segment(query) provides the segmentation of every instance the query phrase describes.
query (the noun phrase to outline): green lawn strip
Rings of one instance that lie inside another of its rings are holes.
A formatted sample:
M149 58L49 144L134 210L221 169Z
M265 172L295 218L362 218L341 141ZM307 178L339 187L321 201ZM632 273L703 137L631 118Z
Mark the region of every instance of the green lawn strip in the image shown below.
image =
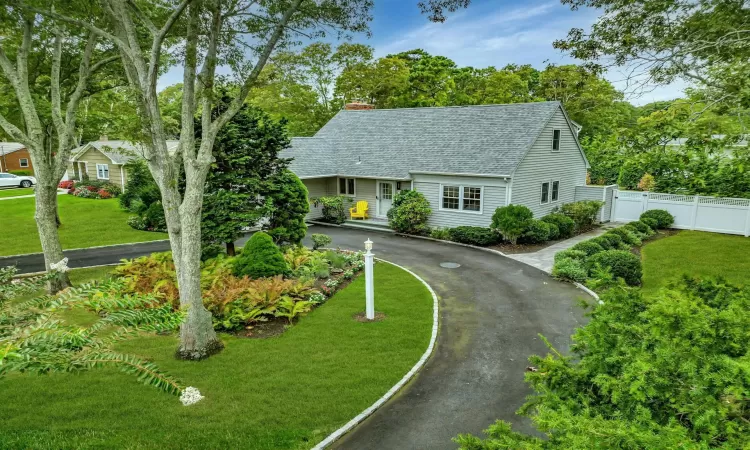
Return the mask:
M34 188L15 188L13 189L0 189L0 198L17 197L17 196L34 195Z
M75 374L58 374L42 377L14 375L0 381L0 392L4 393L0 408L0 448L183 448L294 449L309 448L362 411L388 391L419 359L428 346L432 327L432 299L428 290L407 272L385 263L378 263L375 270L376 310L388 316L383 322L360 323L352 319L353 315L364 310L364 277L360 277L279 337L261 340L245 339L223 336L226 347L223 352L203 362L176 361L173 356L178 340L173 336L148 336L125 342L121 350L147 357L187 385L199 388L206 398L195 406L183 407L176 398L139 384L130 376L108 369Z
M750 239L742 236L693 231L683 231L673 236L655 241L644 246L641 251L643 264L643 292L652 293L671 282L677 280L684 274L700 277L713 277L722 276L731 282L741 285L747 284L750 278Z
M117 199L103 200L86 199L67 195L58 196L59 210L62 225L59 229L60 237L64 249L80 248L167 239L167 234L135 230L126 224L129 213L120 209ZM42 252L34 217L34 198L0 201L0 230L7 231L0 234L0 256Z

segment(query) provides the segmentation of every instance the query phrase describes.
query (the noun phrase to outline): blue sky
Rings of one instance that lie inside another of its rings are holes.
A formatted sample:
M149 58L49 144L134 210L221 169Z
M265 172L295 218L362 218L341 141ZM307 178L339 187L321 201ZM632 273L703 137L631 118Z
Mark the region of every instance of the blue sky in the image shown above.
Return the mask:
M413 49L421 48L432 54L449 57L460 66L486 67L491 66L501 67L509 63L526 64L542 69L549 63L563 64L575 61L552 47L553 40L565 37L569 29L576 27L588 29L598 16L598 11L584 8L574 12L557 0L514 1L504 0L473 0L469 8L450 15L444 24L431 23L419 11L416 0L375 0L374 20L371 24L372 37L358 36L353 40L373 46L378 57ZM681 96L683 84L668 85L637 96L629 95L628 100L635 104L642 104L657 100L671 99ZM181 81L181 70L173 69L160 80L161 87ZM606 75L619 89L626 90L623 72L613 71Z

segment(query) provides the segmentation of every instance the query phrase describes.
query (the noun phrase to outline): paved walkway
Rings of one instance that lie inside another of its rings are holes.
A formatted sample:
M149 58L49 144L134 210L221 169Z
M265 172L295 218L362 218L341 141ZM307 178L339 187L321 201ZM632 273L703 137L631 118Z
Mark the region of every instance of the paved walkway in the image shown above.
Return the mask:
M516 430L533 433L534 429L529 420L514 414L531 392L523 379L530 354L547 354L547 348L537 335L542 333L558 350L568 351L571 333L584 322L582 311L576 304L582 293L571 285L555 281L539 270L489 252L442 243L409 238L371 231L315 226L309 232L329 234L335 247L362 249L364 241L371 237L377 256L409 268L427 281L440 296L440 331L435 352L422 371L396 396L336 444L335 448L363 450L370 449L456 449L451 439L460 433L472 433L478 435L498 418L511 422ZM71 267L117 263L122 258L129 258L167 249L168 241L142 244L66 251ZM36 271L44 267L39 254L15 259L23 271ZM456 269L441 268L441 262L454 262L461 265Z
M511 258L537 268L547 273L551 273L554 262L554 255L558 252L572 247L578 243L595 237L603 234L610 229L621 225L616 223L604 223L601 227L594 230L557 243L532 253L524 253L508 255Z

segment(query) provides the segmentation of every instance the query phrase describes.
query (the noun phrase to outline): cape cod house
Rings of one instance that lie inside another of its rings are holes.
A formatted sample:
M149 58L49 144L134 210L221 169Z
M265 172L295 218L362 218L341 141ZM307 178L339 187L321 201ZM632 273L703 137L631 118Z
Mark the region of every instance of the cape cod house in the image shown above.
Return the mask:
M353 202L367 201L371 218L385 218L396 193L402 190L413 189L423 193L430 203L433 211L428 223L432 227L453 227L461 225L489 226L496 208L510 204L523 204L530 208L536 217L544 216L561 204L576 201L576 187L585 186L589 165L577 138L578 127L569 118L559 102L478 106L379 110L360 104L348 105L324 126L313 138L293 138L291 148L281 154L294 159L289 168L298 175L307 187L311 198L335 195L349 196ZM310 219L322 217L320 208L311 207Z

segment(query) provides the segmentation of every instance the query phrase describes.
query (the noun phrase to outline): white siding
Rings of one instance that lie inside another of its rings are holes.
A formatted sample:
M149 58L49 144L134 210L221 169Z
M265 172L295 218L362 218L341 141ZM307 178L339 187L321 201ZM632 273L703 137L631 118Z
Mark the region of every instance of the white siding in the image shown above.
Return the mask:
M487 227L491 224L492 216L497 208L506 205L506 183L503 179L495 178L468 177L425 175L416 175L414 182L414 189L424 194L431 205L432 213L428 222L428 226L435 227L478 226ZM482 186L482 214L468 212L441 210L440 185Z
M575 201L576 186L585 185L587 171L585 161L562 111L558 110L545 128L524 159L517 168L512 181L512 194L511 203L524 205L530 208L534 214L538 218L551 212L557 206ZM541 204L541 187L543 182L560 181L559 196L558 201ZM554 129L561 130L560 152L552 152L552 138Z
M324 178L320 178L316 179L308 179L302 180L304 185L306 186L308 190L309 198L315 198L329 195L328 190L328 179ZM322 217L322 206L315 207L311 201L310 207L310 211L306 217L306 220L313 220Z

